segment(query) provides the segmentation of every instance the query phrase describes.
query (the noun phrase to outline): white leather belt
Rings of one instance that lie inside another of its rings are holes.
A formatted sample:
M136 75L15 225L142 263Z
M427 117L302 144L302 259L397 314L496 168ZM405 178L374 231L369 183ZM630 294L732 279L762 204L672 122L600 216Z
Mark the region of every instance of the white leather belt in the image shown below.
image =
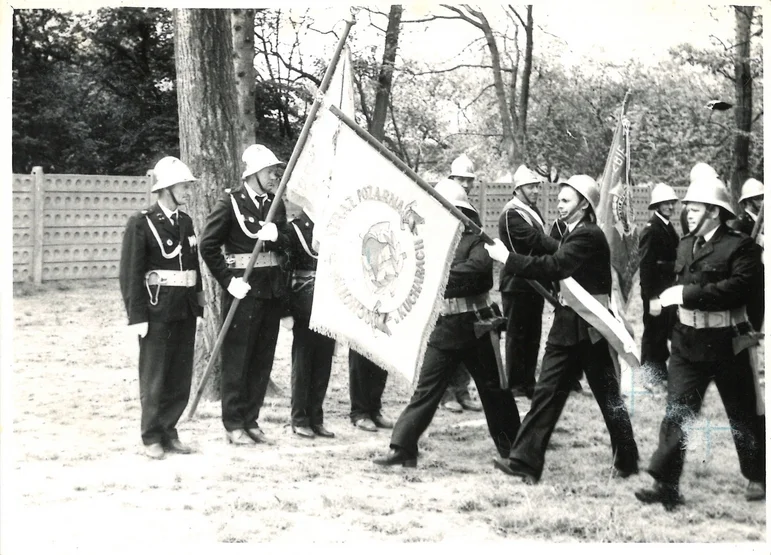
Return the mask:
M147 286L155 286L194 287L197 281L197 272L193 270L178 271L172 270L151 270L145 274L145 278Z
M240 269L245 269L251 257L251 253L244 253L242 254L226 254L225 256L226 262L229 268ZM274 252L259 252L257 258L253 267L264 267L277 266L279 265L278 258Z
M313 270L295 270L292 272L292 276L295 277L300 278L304 278L315 277L317 271Z
M491 301L489 293L470 297L450 298L443 299L443 302L440 313L444 315L458 314L468 312L480 310L491 306Z
M697 329L710 328L724 328L748 321L747 320L746 310L744 306L738 309L718 311L710 311L692 310L684 308L681 305L678 309L678 314L680 323Z

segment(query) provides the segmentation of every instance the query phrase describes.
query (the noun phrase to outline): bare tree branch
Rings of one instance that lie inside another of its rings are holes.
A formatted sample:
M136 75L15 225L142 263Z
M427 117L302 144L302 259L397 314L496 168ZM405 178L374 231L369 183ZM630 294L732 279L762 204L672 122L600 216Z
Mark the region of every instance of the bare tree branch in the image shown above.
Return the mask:
M458 70L464 68L493 69L493 65L475 64L458 64L449 68L428 70L420 72L416 72L403 67L402 72L413 76L420 76L425 75L446 73ZM501 68L501 71L506 72L512 72L513 70L509 68Z

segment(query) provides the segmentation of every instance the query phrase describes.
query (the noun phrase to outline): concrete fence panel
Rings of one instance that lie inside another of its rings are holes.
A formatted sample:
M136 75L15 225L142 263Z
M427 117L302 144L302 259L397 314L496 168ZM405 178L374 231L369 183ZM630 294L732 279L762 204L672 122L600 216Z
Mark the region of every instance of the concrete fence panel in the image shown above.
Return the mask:
M122 236L129 215L151 204L152 175L138 176L113 176L46 174L37 166L31 174L14 174L12 188L13 216L13 282L32 281L39 284L43 281L88 278L117 278ZM511 199L513 187L511 183L485 183L477 185L470 196L471 202L480 212L486 233L493 237L498 237L498 219L504 205ZM560 187L549 185L542 190L538 205L549 227L557 216L557 197ZM632 192L636 223L641 226L651 217L647 207L650 193L648 187L640 186ZM299 214L301 208L287 203L288 218ZM685 187L674 187L681 199L685 192Z

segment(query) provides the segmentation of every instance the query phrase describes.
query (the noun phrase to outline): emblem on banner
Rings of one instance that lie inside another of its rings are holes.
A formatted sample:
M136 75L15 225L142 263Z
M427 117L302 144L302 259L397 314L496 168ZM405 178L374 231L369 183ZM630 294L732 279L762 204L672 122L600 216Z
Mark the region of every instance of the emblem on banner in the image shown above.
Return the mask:
M342 301L360 320L387 335L391 335L390 325L399 323L410 312L420 296L425 275L425 262L424 243L419 233L419 226L426 221L415 209L415 202L408 203L389 191L365 186L343 202L331 219L331 231L337 238L337 245L334 251L336 291Z

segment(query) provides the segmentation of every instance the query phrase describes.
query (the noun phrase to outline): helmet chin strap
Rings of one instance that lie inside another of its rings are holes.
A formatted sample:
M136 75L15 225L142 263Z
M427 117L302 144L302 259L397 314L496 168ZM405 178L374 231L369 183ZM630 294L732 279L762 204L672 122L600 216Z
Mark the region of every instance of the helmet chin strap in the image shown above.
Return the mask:
M531 207L536 205L535 204L531 199L530 196L523 190L522 186L517 189L522 195L526 201Z
M173 186L167 188L167 190L171 198L175 205L174 209L175 211L180 204L177 199L173 192Z
M569 212L565 217L560 217L559 219L564 222L567 223L571 220L573 216L578 210L583 208L584 203L589 204L587 203L589 202L584 199L576 205L576 207Z
M701 216L696 226L693 231L689 232L687 235L695 237L701 229L706 220L707 214L709 210L707 208Z

